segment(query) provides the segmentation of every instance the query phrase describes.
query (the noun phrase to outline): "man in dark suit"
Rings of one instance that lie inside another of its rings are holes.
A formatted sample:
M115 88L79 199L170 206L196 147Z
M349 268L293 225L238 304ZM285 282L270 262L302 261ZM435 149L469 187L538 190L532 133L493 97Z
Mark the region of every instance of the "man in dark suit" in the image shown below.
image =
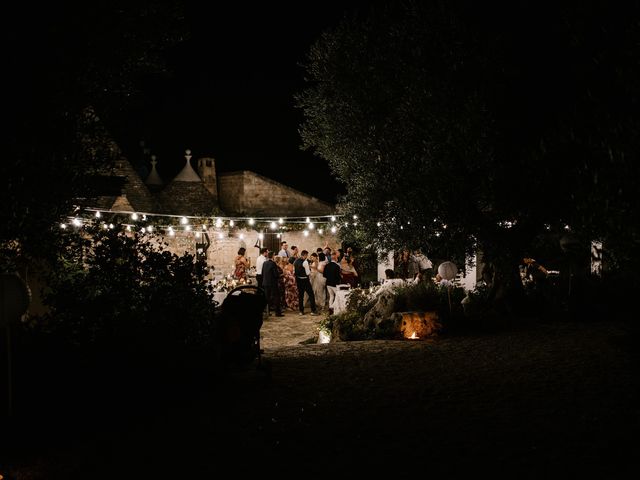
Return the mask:
M342 283L340 263L337 263L338 252L334 250L331 254L331 261L325 265L323 275L326 279L326 284L329 295L329 312L333 313L331 306L334 302L338 284Z
M281 310L279 289L278 285L278 281L280 274L280 270L273 260L273 252L269 251L267 254L267 258L262 265L262 287L265 291L270 310L272 309L276 311L276 316L280 317L284 316Z

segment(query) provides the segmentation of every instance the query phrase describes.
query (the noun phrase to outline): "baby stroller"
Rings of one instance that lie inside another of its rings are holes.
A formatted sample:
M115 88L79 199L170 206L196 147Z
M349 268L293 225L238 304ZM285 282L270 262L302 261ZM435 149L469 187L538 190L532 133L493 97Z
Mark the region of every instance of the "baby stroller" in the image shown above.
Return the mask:
M260 329L263 323L263 312L267 303L263 289L253 285L242 285L233 289L224 300L217 313L217 327L219 351L222 361L241 366L250 364L254 359L258 358L258 365L261 366Z

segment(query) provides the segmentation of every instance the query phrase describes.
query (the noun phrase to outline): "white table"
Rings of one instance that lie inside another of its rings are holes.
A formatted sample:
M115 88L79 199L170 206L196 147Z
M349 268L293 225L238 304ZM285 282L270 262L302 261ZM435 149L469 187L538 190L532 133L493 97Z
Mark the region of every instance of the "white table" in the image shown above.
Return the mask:
M225 299L227 295L227 292L221 291L217 291L219 292L214 292L213 295L214 300L218 302L218 306L220 306L223 302Z
M346 311L348 300L349 294L350 296L352 290L337 290L333 304L329 307L333 309L333 314L338 314Z

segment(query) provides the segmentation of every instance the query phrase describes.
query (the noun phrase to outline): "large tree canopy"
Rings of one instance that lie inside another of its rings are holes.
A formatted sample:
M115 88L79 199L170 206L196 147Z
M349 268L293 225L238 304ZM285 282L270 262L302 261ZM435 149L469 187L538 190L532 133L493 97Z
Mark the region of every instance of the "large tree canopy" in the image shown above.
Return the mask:
M585 239L602 239L608 247L615 247L624 231L628 246L640 238L634 186L639 179L638 154L638 66L640 37L637 2L621 7L599 5L547 8L535 2L519 2L505 10L462 1L424 6L409 2L375 9L365 16L345 19L338 27L323 34L310 50L306 67L308 87L295 98L305 117L301 130L304 145L326 159L348 190L339 205L351 223L342 232L382 251L403 246L424 247L440 256L460 260L473 249L480 248L488 259L506 258L515 268L514 257L522 255L537 235L567 229Z
M34 10L32 5L14 5L5 9L5 16L12 19L5 31L9 39L5 80L9 81L8 98L3 109L8 119L9 150L0 164L2 218L0 222L0 244L5 252L19 252L26 255L42 254L51 243L51 230L61 216L68 214L71 200L82 194L87 175L99 169L108 167L118 152L105 127L116 121L123 108L136 97L138 83L144 74L163 72L165 67L163 52L181 39L182 14L180 9L165 2L146 2L144 6L120 1L40 5Z

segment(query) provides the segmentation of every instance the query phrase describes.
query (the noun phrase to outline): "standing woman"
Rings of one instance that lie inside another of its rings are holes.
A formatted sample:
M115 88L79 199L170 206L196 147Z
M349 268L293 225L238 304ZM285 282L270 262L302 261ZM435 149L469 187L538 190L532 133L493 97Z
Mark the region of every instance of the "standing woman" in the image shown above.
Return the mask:
M235 267L234 273L234 277L239 280L246 280L247 276L247 271L250 265L249 260L245 257L246 249L242 247L238 250L238 254L236 258L234 263Z

